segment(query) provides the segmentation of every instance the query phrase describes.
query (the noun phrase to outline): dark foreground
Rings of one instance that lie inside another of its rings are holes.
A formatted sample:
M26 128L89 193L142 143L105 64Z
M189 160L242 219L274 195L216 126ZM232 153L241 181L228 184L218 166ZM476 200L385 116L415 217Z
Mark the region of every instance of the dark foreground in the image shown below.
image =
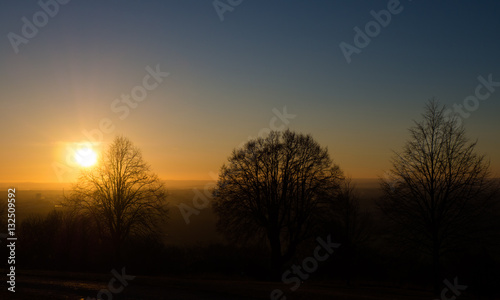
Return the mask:
M223 300L236 299L248 300L259 299L270 299L270 293L276 289L281 289L285 294L287 299L331 299L346 300L359 299L373 300L392 299L397 300L435 299L429 291L409 288L383 287L379 284L374 283L347 287L341 283L323 282L305 282L295 292L290 290L291 285L276 283L247 280L175 278L136 276L121 292L111 293L111 298L104 295L102 299L200 299L219 299ZM16 293L8 292L5 281L0 284L0 299L72 299L79 300L96 298L99 291L107 288L112 275L103 275L66 273L31 272L24 274L18 275L16 279ZM473 298L464 293L459 298L464 300ZM121 284L114 280L115 288L120 289Z

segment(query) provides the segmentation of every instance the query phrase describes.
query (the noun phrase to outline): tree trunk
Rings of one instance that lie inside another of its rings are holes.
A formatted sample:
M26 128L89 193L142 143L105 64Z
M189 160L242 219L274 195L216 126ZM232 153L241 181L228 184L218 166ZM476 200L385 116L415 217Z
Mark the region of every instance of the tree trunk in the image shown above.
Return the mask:
M351 285L352 274L354 270L353 261L353 255L354 255L353 251L353 247L352 247L350 242L347 238L345 250L346 258L346 263L347 267L346 274L346 285L349 286Z
M113 249L113 267L116 268L121 268L122 266L122 250L121 252L122 244L121 239L117 236L116 236L112 238L113 245L112 243Z
M433 287L433 291L435 296L439 296L440 294L440 289L442 278L441 280L440 271L441 271L440 264L440 254L438 241L436 235L433 239L433 250L432 257Z
M271 232L268 237L269 239L271 250L271 281L281 281L283 265L283 260L281 248L281 243L279 233Z

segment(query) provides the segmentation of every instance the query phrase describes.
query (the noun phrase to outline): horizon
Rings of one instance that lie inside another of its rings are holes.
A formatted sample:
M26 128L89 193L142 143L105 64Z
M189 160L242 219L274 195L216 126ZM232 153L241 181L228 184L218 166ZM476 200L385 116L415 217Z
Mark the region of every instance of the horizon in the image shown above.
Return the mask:
M10 188L20 186L22 186L21 189L30 190L51 190L66 189L70 190L71 186L77 182L67 182L63 183L59 182L0 182L0 188ZM208 184L212 185L217 182L214 180L192 179L181 180L161 179L159 180L164 183L168 191L169 188L178 189L199 188ZM354 183L361 183L378 181L382 178L351 178Z

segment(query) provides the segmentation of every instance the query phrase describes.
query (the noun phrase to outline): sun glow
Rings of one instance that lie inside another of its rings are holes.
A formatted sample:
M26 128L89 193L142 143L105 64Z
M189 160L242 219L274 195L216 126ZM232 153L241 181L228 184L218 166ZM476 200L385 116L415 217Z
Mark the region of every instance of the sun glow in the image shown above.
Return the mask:
M95 151L88 147L84 147L86 148L81 148L76 151L74 156L75 160L80 166L85 167L89 167L93 165L97 162L97 155Z

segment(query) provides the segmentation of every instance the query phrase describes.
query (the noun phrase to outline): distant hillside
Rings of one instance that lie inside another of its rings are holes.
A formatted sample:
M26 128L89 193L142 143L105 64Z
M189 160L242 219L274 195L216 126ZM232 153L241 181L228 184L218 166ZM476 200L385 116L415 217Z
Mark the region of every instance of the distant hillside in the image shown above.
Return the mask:
M21 190L57 190L70 189L72 184L70 183L56 183L46 182L42 183L26 182L0 182L0 189L2 190L10 188L15 188Z
M0 182L0 189L5 189L14 187L19 189L26 190L70 190L73 183L44 182ZM216 182L212 180L163 180L167 189L182 189L199 188L203 188L207 186L213 186ZM359 189L377 189L379 186L379 180L376 178L356 178L358 179L353 179L353 181Z
M0 182L0 190L3 190L14 187L18 189L25 190L70 190L73 184L73 183L44 182L43 183L27 182ZM214 181L208 180L163 180L168 190L169 189L174 189L199 188L203 188L205 185L214 183Z

